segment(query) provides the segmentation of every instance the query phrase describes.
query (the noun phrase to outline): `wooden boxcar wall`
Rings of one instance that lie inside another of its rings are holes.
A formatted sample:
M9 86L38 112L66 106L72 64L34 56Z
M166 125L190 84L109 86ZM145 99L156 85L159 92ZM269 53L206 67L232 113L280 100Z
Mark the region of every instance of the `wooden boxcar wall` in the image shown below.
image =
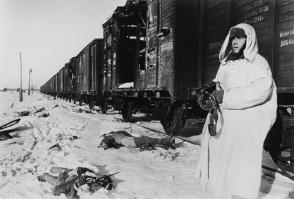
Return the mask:
M276 83L278 87L278 92L283 93L294 93L294 55L293 57L294 51L294 0L277 0L276 9L276 16L278 16L276 20L276 38L275 47L276 51L275 62L275 66L274 71Z
M176 84L175 79L175 61L177 58L175 52L175 38L177 29L176 24L176 18L177 0L159 0L159 8L158 29L158 33L161 34L163 33L163 29L168 29L169 31L168 35L164 36L158 38L158 51L159 57L158 55L157 78L156 76L157 82L157 87L161 89L167 89L172 96L173 96Z
M62 78L61 83L62 81L62 87L61 92L65 93L66 91L67 93L67 83L66 85L67 77L67 71L66 64L61 70L62 74L61 72Z
M171 96L179 98L185 97L186 93L184 88L188 87L197 86L197 61L199 58L197 54L199 34L199 27L198 23L199 15L199 6L198 1L194 0L148 0L148 7L147 52L146 87L168 90Z
M115 39L113 42L113 26L115 25L110 18L106 23L103 24L103 28L104 48L104 67L103 71L104 77L103 83L104 87L103 91L107 90L107 91L111 90L112 86L112 78L115 73L112 76L112 70L116 71L116 53L114 53L114 49L116 48L116 44ZM114 65L113 63L114 61Z
M96 39L90 44L89 48L90 54L89 52L90 58L89 57L90 70L90 74L91 78L90 89L91 91L95 91L98 96L100 96L102 92L103 78L103 39Z
M78 92L83 93L85 93L89 91L89 83L90 79L89 74L90 73L89 68L89 58L88 60L89 53L87 50L83 49L78 56L77 62L78 68L77 74L78 76L77 88Z
M78 71L77 66L77 57L72 57L70 60L70 73L69 71L70 77L70 89L71 93L76 93L77 91L77 81L78 77L77 72Z
M57 89L58 85L57 80L57 74L54 75L54 81L53 79L54 84L53 82L54 86L54 91L53 91L56 95L58 91L58 87Z
M82 66L81 61L82 63L81 56L81 52L78 56L77 54L76 61L76 74L77 78L76 85L76 93L79 93L81 89L82 75L82 68L81 68Z
M274 49L274 32L275 28L274 23L274 18L275 4L274 0L245 0L231 0L231 24L234 25L243 22L250 24L254 27L256 32L259 50L259 53L265 57L268 61L271 67L273 67Z
M147 58L145 79L145 83L144 87L147 88L156 88L158 83L157 84L158 79L157 74L158 65L159 53L158 39L157 35L159 32L160 9L161 4L161 0L147 0L147 35L146 45L147 53ZM171 0L170 2L169 0L169 6L171 10L172 14L173 12L173 8L172 4L175 0Z
M65 67L64 80L65 83L64 84L65 90L64 88L65 92L69 93L71 91L70 78L70 69L71 71L70 64L68 63L66 63L64 69Z
M186 99L188 95L188 91L187 88L192 87L196 87L198 84L199 73L198 66L201 56L200 48L198 48L198 45L201 45L200 40L203 38L199 38L201 29L199 26L201 18L200 14L200 1L194 0L177 0L176 5L176 13L175 42L175 96L179 99Z
M204 49L203 58L203 62L202 66L197 66L202 68L202 83L205 84L211 82L215 75L219 66L219 59L218 57L221 46L230 27L229 17L229 13L230 5L229 7L230 0L217 0L219 1L211 0L207 0L204 6L205 11L204 18L204 32L203 36L204 40L203 51Z
M112 16L107 22L103 24L103 35L105 44L104 47L104 71L106 79L104 81L105 86L105 90L111 90L116 88L120 85L127 82L136 82L136 71L140 68L144 68L144 64L145 56L141 57L139 56L141 50L145 48L145 29L144 25L146 18L146 2L143 0L141 1L134 1L133 3L127 4L123 7L118 7L115 12ZM135 83L137 87L141 87L140 80Z
M294 93L294 83L293 79L294 75L294 58L292 55L294 52L294 0L221 0L217 1L211 0L207 0L205 5L204 32L205 43L204 44L204 58L202 73L203 79L203 83L208 83L213 79L219 66L218 54L227 33L230 27L243 22L250 24L255 28L257 34L257 38L259 49L259 53L267 59L272 69L273 75L278 88L278 93L284 94L289 93Z

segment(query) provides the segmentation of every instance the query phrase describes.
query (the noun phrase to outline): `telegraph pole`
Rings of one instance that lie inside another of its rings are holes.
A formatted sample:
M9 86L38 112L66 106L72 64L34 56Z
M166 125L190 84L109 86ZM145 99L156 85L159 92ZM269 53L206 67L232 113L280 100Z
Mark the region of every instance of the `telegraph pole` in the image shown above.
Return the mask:
M22 102L23 100L22 85L22 64L21 51L20 54L20 84L19 97L19 101Z
M30 95L30 81L31 77L30 79L31 75L32 69L29 69L29 80L28 91L28 95Z

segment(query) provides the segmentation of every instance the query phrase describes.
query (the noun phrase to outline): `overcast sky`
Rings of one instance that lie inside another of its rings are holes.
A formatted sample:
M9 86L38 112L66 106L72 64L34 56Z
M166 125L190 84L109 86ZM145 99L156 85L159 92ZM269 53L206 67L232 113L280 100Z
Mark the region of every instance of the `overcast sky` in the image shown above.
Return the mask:
M103 34L102 24L110 17L117 6L125 5L126 0L0 0L0 90L5 87L12 88L17 88L20 84L20 50L22 55L23 77L23 88L28 88L28 79L29 69L32 68L32 81L34 86L39 87L43 84L61 68L68 62L70 58L78 54L79 51L95 38L102 38Z

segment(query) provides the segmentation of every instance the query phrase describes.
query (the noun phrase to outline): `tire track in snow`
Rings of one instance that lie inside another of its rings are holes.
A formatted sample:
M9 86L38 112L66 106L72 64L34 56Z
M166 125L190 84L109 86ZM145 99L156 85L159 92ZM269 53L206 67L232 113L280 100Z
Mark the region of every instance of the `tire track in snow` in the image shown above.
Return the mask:
M34 150L35 147L38 141L38 140L34 133L34 128L35 128L33 124L29 121L26 121L29 126L30 128L31 126L31 130L30 131L32 136L34 140L32 146L30 148L31 151Z

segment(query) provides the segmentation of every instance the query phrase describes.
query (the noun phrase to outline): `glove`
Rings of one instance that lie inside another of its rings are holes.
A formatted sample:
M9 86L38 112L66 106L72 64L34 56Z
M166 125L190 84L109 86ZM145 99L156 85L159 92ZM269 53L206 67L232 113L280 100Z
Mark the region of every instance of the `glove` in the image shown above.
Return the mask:
M221 104L223 101L224 90L216 90L212 92L212 95L214 95L218 103Z

